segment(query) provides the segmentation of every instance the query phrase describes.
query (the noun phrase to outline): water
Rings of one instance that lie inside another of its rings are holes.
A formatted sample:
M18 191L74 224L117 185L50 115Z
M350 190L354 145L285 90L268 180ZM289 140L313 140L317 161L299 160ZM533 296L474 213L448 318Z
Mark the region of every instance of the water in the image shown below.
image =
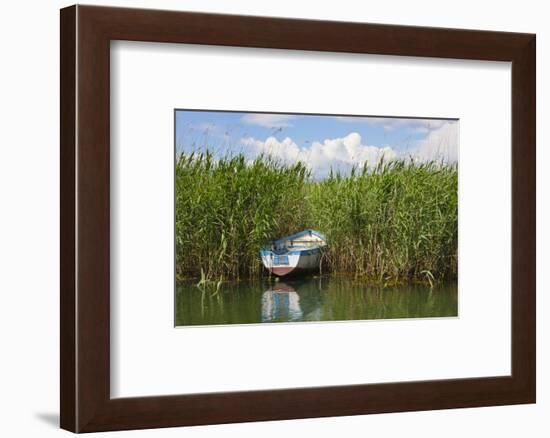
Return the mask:
M176 290L176 326L290 322L360 320L458 316L457 284L434 287L414 286L383 288L373 288L348 278L332 277L314 278L273 281L255 281L223 284L216 293L215 286L201 290L194 282L178 283Z

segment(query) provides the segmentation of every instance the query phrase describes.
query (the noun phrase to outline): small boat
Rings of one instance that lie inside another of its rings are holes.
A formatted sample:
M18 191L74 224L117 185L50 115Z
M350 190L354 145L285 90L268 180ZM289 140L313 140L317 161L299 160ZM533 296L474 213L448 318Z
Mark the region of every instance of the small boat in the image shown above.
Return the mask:
M280 277L288 275L318 270L320 263L322 251L327 244L325 236L321 233L314 230L309 229L271 242L268 246L261 249L260 254L263 265L273 274Z

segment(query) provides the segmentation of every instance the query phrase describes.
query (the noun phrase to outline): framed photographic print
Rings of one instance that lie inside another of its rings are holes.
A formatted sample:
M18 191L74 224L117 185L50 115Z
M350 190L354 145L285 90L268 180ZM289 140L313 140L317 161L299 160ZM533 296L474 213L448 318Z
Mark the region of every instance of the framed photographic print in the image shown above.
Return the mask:
M527 403L535 403L535 35L525 34L82 6L61 9L61 427L76 432L84 432Z

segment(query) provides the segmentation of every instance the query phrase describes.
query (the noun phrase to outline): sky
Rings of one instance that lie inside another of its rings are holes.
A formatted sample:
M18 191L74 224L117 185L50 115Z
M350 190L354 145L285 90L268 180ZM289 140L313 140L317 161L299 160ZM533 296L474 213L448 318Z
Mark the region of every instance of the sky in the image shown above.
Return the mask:
M176 110L175 140L177 153L203 152L208 149L216 158L243 153L247 159L252 160L260 155L268 155L282 162L290 164L300 161L307 165L315 179L321 179L327 176L331 170L347 174L353 166L366 165L371 168L377 165L380 160L411 159L418 161L428 161L432 160L453 163L458 161L459 122L454 119L436 119L289 114L211 111Z

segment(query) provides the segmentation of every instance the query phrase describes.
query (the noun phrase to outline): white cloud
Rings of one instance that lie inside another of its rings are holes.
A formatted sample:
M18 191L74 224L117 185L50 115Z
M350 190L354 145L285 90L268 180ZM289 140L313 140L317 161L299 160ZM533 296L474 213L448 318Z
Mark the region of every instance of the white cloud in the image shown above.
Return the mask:
M377 165L381 160L388 161L411 158L417 162L432 161L440 161L452 163L458 161L459 125L457 121L443 120L431 125L423 127L429 130L425 138L415 143L412 149L406 152L394 149L390 146L380 147L363 144L360 134L352 132L344 137L331 139L326 139L322 142L315 141L308 147L301 147L288 137L281 141L272 136L263 141L250 137L241 139L242 150L248 157L252 159L260 155L267 155L277 160L290 164L300 161L310 168L314 178L324 178L329 174L331 169L345 174L349 172L353 166L362 167L366 164L371 169ZM418 128L422 128L421 122L427 122L418 119Z
M413 158L422 161L431 161L458 162L459 134L459 125L457 121L448 121L429 133L426 138L416 143L415 148L412 154Z
M288 122L295 117L291 115L277 114L264 114L250 113L244 115L241 120L245 123L270 128L275 128L286 127L293 126Z
M451 163L458 161L459 136L459 124L457 120L441 119L424 119L380 118L374 117L368 118L359 118L347 117L340 119L347 121L363 121L372 125L381 125L386 131L390 131L402 127L426 134L425 139L415 142L411 151L404 153L400 153L398 158L412 158L417 161L440 161Z
M382 158L388 161L395 159L399 155L390 147L376 147L362 144L361 137L358 133L353 132L342 138L327 139L322 142L315 142L308 148L300 148L293 140L287 137L282 142L273 137L269 137L264 142L250 137L241 139L241 143L248 148L247 153L253 157L264 154L287 163L293 163L300 161L307 165L311 170L315 178L322 178L328 175L331 170L348 173L354 165L361 167L366 164L371 168L377 165Z
M346 116L344 117L337 117L338 120L349 123L365 123L376 126L381 126L386 131L392 131L401 127L405 127L414 131L427 133L440 128L446 124L454 121L439 119L425 119L403 118L373 117L354 117Z
M241 139L241 144L246 146L249 148L245 151L254 157L261 155L267 155L287 163L293 163L297 161L303 160L303 156L305 151L300 149L298 145L288 137L281 141L272 136L263 141L257 140L251 137Z

